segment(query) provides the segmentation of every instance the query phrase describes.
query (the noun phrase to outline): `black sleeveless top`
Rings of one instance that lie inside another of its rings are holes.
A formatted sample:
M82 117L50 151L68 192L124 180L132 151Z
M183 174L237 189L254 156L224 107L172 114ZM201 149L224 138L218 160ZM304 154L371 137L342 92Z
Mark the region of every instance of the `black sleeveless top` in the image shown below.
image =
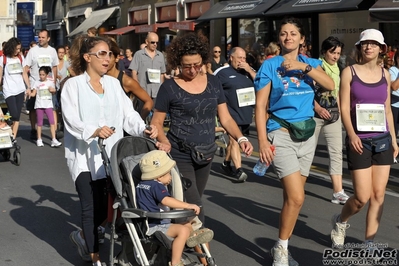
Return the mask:
M122 88L123 90L124 88L123 84L123 80L122 82L123 78L124 72L121 71L120 70L117 78L119 81ZM127 92L124 90L125 94L130 98L131 92L129 92L131 91Z

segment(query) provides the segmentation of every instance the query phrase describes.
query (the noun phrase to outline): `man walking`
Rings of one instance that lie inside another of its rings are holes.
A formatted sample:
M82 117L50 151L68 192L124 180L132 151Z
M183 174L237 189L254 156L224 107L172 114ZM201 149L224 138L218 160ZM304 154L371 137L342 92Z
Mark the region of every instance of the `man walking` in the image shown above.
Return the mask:
M38 39L38 44L30 49L25 59L24 72L29 73L30 83L32 87L36 80L37 82L39 79L39 68L43 66L49 66L52 70L52 76L55 89L55 80L57 76L57 66L59 62L57 53L55 49L49 45L50 38L47 30L44 29L39 32ZM35 124L36 126L36 113L34 108L35 104L36 97L32 97L27 101L26 108L29 112L29 116L31 125L31 133L30 138L34 140L37 138Z
M227 105L230 113L244 135L248 134L250 125L252 122L253 110L253 106L255 103L255 95L253 81L255 77L256 73L246 61L246 54L245 50L239 47L234 47L230 53L230 65L225 66L218 69L213 74L220 79L223 87ZM239 144L229 135L229 143L226 150L226 157L221 167L227 175L236 177L239 182L243 182L247 179L247 175L243 170L241 166L241 158ZM235 172L231 166L231 160L236 168Z
M159 41L159 38L157 34L153 32L148 32L145 42L146 46L141 50L138 51L134 54L133 59L129 67L132 71L132 77L143 87L153 100L155 105L157 94L160 86L164 80L164 76L166 72L165 60L162 52L158 51L157 49ZM139 101L136 107L136 111L140 112L143 106L143 102Z

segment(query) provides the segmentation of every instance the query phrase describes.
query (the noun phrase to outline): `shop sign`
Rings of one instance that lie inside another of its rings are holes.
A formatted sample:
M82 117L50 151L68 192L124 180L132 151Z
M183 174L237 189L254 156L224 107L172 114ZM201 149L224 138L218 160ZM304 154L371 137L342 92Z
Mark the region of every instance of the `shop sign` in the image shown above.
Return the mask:
M295 7L300 7L312 5L327 4L333 4L342 2L342 0L299 0L292 6Z
M152 32L156 32L156 28L157 29L155 24L150 24L152 25L143 25L135 26L135 32L138 33Z
M260 4L263 2L261 1L245 1L247 2L230 3L225 6L219 13L226 13L239 12L243 12L250 11L254 9Z
M195 25L195 23L193 22L169 22L169 29L174 30L185 30L194 31Z

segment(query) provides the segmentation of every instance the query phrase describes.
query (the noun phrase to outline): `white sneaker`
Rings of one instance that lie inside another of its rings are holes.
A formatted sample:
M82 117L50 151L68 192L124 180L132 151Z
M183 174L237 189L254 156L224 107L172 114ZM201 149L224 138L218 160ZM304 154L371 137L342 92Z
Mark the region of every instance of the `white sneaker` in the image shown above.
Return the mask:
M339 214L334 214L331 220L333 229L332 230L331 232L332 248L337 248L342 249L344 245L346 234L346 228L347 230L350 226L350 225L346 223L342 223L338 222L338 217L341 215Z
M38 139L37 142L37 146L40 147L44 147L44 145L42 139Z
M272 266L289 266L288 257L288 250L283 248L281 245L277 245L277 243L271 250L270 254L273 259L273 263Z
M346 202L349 198L349 197L344 191L344 190L339 191L341 192L333 193L333 194L331 202L335 204L345 204Z
M56 139L53 139L51 142L51 147L58 147L62 145L63 144Z

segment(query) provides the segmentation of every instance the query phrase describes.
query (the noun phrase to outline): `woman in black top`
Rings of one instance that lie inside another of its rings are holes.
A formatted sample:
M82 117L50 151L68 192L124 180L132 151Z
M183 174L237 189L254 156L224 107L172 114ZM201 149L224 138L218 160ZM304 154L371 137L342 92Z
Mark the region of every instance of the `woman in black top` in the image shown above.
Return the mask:
M201 199L209 176L212 159L206 164L200 165L193 160L189 151L183 147L204 146L215 142L215 117L219 115L221 124L231 136L237 140L244 153L248 156L252 153L253 147L247 138L243 136L237 125L229 113L222 87L218 79L212 75L206 73L202 70L202 66L207 63L209 56L209 45L206 38L190 33L174 39L168 48L167 55L168 64L173 68L180 68L179 75L163 83L159 89L152 123L161 131L158 137L158 148L170 153L176 162L180 172L184 177L190 179L192 185L185 191L186 201L202 206L199 218L204 224L204 211ZM163 130L163 123L167 113L170 113L171 124L166 137Z

